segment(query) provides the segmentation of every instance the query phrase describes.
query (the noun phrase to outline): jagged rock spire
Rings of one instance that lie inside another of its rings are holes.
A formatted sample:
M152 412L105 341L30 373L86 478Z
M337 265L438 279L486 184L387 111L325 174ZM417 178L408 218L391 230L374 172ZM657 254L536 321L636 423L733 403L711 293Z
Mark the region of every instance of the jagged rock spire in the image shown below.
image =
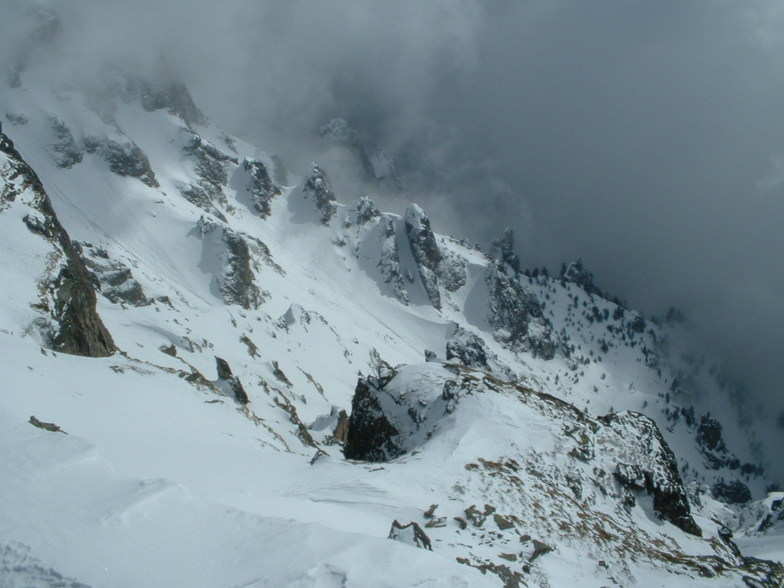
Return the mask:
M424 288L433 307L441 310L441 299L439 290L437 273L442 257L428 218L424 211L417 204L411 204L405 211L405 221L406 231L410 245L412 254L417 265Z
M305 193L312 193L315 201L316 206L321 212L321 220L323 224L328 224L337 211L336 197L333 191L330 183L324 171L315 163L313 163L311 173L306 179L304 189Z
M247 175L247 180L245 186L255 210L259 213L262 218L267 218L271 212L271 202L274 197L281 194L281 189L272 179L264 163L256 159L245 158L242 162L242 168Z
M510 227L506 227L498 238L493 243L493 247L491 253L492 257L500 260L511 267L516 272L520 272L520 260L514 249L514 231Z
M355 208L356 212L356 221L361 224L367 223L371 220L377 219L382 215L369 196L363 196L358 201Z
M561 278L574 283L590 294L594 294L601 295L601 291L593 284L593 274L584 267L580 257L577 260L569 264L563 264L561 270Z

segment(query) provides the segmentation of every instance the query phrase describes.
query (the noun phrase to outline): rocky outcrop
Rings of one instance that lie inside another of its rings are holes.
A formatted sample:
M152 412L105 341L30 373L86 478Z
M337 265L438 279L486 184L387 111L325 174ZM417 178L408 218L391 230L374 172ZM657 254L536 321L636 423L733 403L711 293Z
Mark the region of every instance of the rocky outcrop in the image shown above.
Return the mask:
M97 285L102 295L110 301L116 304L126 304L132 306L146 306L154 302L146 296L141 285L133 276L131 269L120 262L109 258L106 250L88 243L74 243L87 268L97 280Z
M9 588L41 586L63 588L91 588L89 585L70 577L53 568L49 564L34 556L32 548L25 544L4 539L0 544L0 577L3 581L4 588Z
M227 218L213 202L208 192L196 184L188 184L180 188L181 195L192 204L216 217L218 219L227 223Z
M405 525L394 519L387 538L398 541L424 549L432 551L431 541L419 524L413 521Z
M135 86L138 90L142 106L148 111L153 111L163 109L179 117L188 125L197 124L205 124L208 120L196 106L186 86L180 82L162 83L155 84L148 81L139 81Z
M428 363L421 366L408 366L379 377L364 378L359 381L354 396L344 452L347 458L375 461L390 461L425 445L446 422L454 420L453 414L467 398L473 399L472 411L481 410L498 402L510 402L529 415L536 414L540 424L562 431L572 447L567 453L574 461L562 464L551 475L553 484L562 484L577 500L582 497L589 479L596 485L602 485L601 478L610 479L610 472L622 491L614 498L631 509L636 503L635 496L646 495L652 499L653 509L660 518L693 535L701 536L702 532L692 516L675 457L653 420L635 412L614 413L595 420L566 402L512 383L505 383L472 369ZM487 467L504 469L498 463L479 460ZM481 401L487 395L495 396L495 400ZM611 493L605 488L603 494L607 496Z
M96 311L96 299L91 278L83 262L66 231L60 223L38 176L23 160L8 137L0 132L0 150L8 157L1 172L6 185L2 188L2 198L9 203L15 202L20 206L27 206L30 212L24 216L23 220L30 231L51 243L54 263L49 265L41 282L41 300L36 306L45 316L38 324L47 345L54 350L72 354L93 357L109 356L114 352L115 346L111 336Z
M557 348L557 344L551 324L544 316L541 305L536 296L521 283L520 278L509 271L509 266L497 258L490 266L486 280L490 296L488 320L493 329L495 338L514 350L529 351L540 358L549 359L554 357Z
M378 395L383 389L385 383L374 378L365 378L358 381L352 401L352 411L349 419L344 450L345 458L376 462L383 462L388 461L405 453L405 439L401 438L400 430L390 422Z
M421 281L430 302L434 308L441 310L441 297L439 289L438 272L442 257L428 218L422 209L417 204L412 204L406 209L404 217L406 232L412 255L416 264Z
M741 521L743 526L748 529L748 533L769 533L784 530L784 492L779 491L770 493L765 499L753 503L744 508L741 512Z
M353 207L346 211L344 228L354 227L355 253L362 261L375 260L379 275L370 270L370 263L365 267L376 280L390 286L380 288L386 293L392 294L403 304L408 305L412 299L419 303L429 304L440 311L444 302L443 297L458 290L468 282L468 262L458 252L448 247L449 238L442 238L447 245L442 251L429 219L422 209L415 204L408 207L403 217L387 213L380 213L371 200L365 196ZM422 290L426 298L421 296Z
M613 474L620 485L632 493L645 493L653 497L653 508L661 518L670 522L690 534L701 536L702 532L691 515L688 499L681 480L675 456L662 436L654 421L642 414L628 411L600 417L599 421L614 430L627 446L626 456L635 456L636 462L619 462Z
M320 219L323 224L328 224L337 212L337 204L336 197L326 175L318 165L314 163L312 169L311 174L306 178L303 191L306 197L311 197L320 213Z
M81 162L84 154L82 149L76 142L71 131L64 122L55 118L51 118L51 127L55 135L56 140L52 146L56 163L61 168L68 169Z
M228 168L231 163L235 165L239 162L235 157L228 155L195 133L186 132L186 136L183 152L194 161L194 171L198 179L195 184L191 184L181 189L183 196L191 202L206 211L225 221L225 217L220 210L220 206L226 208L228 203L224 192L228 182Z
M214 275L215 284L220 295L227 304L235 304L247 309L258 308L264 300L264 295L255 282L255 277L252 267L255 262L248 240L227 227L202 216L198 224L199 234L204 242L203 261L205 269L218 270ZM259 246L263 247L263 243L258 242Z
M260 290L253 282L254 277L251 268L251 256L250 249L247 243L242 237L231 231L223 231L223 238L227 249L227 253L225 270L219 280L221 290L227 302L237 304L247 309L258 307L263 300Z
M271 202L274 197L281 194L281 190L272 180L265 165L259 160L245 158L242 163L242 170L248 175L244 187L250 198L253 207L258 214L263 218L267 218L271 212Z
M741 466L738 458L733 455L727 448L722 436L722 427L720 423L708 415L704 415L701 419L697 428L696 438L698 447L705 460L708 467L716 470L724 468L733 469L737 469Z
M51 432L59 432L67 434L62 428L54 423L41 421L35 416L31 415L28 422L32 425L40 429L45 430Z
M455 333L446 344L446 361L455 362L468 367L490 373L501 380L508 381L515 380L514 372L507 366L501 363L498 358L487 346L484 340L476 334L468 332L458 327Z
M111 171L120 176L137 178L149 187L159 187L155 174L145 153L136 144L129 140L122 143L103 137L90 136L84 139L85 152L99 154L108 164Z
M575 284L589 294L594 295L602 296L601 291L594 285L593 278L593 274L584 267L581 258L569 264L563 264L561 270L561 279Z
M750 490L745 484L737 480L726 481L722 479L715 483L711 488L711 495L715 498L729 504L744 504L749 502L752 498Z
M438 266L437 274L439 285L449 292L455 292L465 285L468 277L466 263L465 259L456 253L447 250L442 252L442 258Z
M394 219L389 215L384 214L381 218L379 222L381 229L380 256L378 265L382 278L386 284L391 285L395 296L402 304L409 305L409 300L408 294L401 271L398 245Z
M356 224L365 224L380 217L381 213L377 208L371 198L367 196L360 197L353 209L352 222Z
M515 273L520 273L521 269L519 257L514 249L514 233L512 229L507 226L496 241L492 243L491 257L498 260L507 265Z
M66 353L91 357L99 357L111 355L115 349L114 343L108 331L103 324L96 310L96 301L91 282L84 266L71 247L66 250L67 263L49 285L54 303L50 313L59 327L51 335L50 344L53 349Z
M234 398L238 403L243 404L249 403L249 398L239 379L233 375L232 371L227 361L219 357L216 357L217 374L218 378L216 382L214 382L215 386Z
M486 371L490 371L487 355L489 351L486 346L483 340L472 332L462 339L453 339L447 342L446 351L446 357L447 361L455 361L465 366Z

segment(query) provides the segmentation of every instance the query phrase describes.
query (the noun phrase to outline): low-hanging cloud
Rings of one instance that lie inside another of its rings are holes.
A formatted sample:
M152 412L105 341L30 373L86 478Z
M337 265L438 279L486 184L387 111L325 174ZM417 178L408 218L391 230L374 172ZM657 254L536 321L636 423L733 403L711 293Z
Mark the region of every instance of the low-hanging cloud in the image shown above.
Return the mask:
M281 156L289 170L299 174L324 146L315 139L319 127L334 116L352 121L367 147L379 145L395 155L408 188L403 197L428 207L436 228L487 243L507 224L516 230L519 251L526 265L557 268L561 261L581 257L596 275L600 286L650 313L662 314L671 304L684 310L731 374L746 384L749 405L764 406L766 415L784 414L781 353L784 328L784 230L784 132L783 10L777 1L708 3L673 1L650 3L473 0L385 1L236 0L227 3L163 0L68 0L36 3L0 0L4 14L19 15L32 7L58 12L62 24L55 53L69 71L89 81L111 64L121 63L150 75L177 76L188 84L199 106L218 124ZM0 23L4 54L33 58L43 50L20 42L21 26ZM388 194L383 204L403 206Z

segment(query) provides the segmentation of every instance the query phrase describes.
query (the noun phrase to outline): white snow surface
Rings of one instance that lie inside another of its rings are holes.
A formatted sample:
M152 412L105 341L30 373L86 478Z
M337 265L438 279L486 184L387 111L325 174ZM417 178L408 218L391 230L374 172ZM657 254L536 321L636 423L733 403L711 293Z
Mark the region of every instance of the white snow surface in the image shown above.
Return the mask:
M98 295L98 311L119 349L109 358L84 358L52 351L34 325L50 245L23 224L24 200L0 201L0 366L0 586L226 586L504 586L503 565L528 586L743 586L741 562L717 537L721 525L731 528L745 555L780 561L784 558L782 525L758 533L759 522L780 495L766 496L764 475L711 467L694 439L701 416L709 414L721 422L724 442L740 464L757 464L755 432L740 422L732 396L679 338L679 328L648 322L640 333L627 326L637 314L602 298L551 277L518 277L537 298L561 343L550 361L495 341L487 319L489 257L459 240L436 234L437 244L450 267L439 276L442 310L430 306L406 238L403 218L392 213L359 220L358 209L342 205L326 225L299 186L281 186L265 219L249 206L240 163L245 157L261 161L275 180L272 157L208 124L186 124L175 112L144 110L137 99L114 87L99 101L72 88L49 88L45 72L29 71L18 89L2 89L3 129L39 176L69 237L128 270L145 295L144 305ZM417 407L433 406L452 372L444 364L446 343L462 330L484 339L492 366L504 366L517 383L577 407L541 409L495 388L465 398L431 430L413 433L407 455L383 464L347 461L333 435L339 409L350 413L357 377L399 365L393 387ZM658 518L642 494L633 506L619 510L613 467L627 449L618 437L598 435L595 463L579 463L568 453L580 435L565 425L576 411L590 418L621 410L640 411L655 420L676 455L684 481L704 498L691 509L704 534L699 539ZM135 144L145 153L159 186L112 172L102 156L80 148L87 136ZM258 308L227 303L220 286L234 275L225 235L235 235L249 246L248 271L261 299ZM742 508L714 501L706 487L732 475L746 483L756 500ZM69 168L58 166L52 120L67 125L83 158ZM387 538L393 520L420 523L432 541L432 551ZM228 396L216 373L216 356L225 359L251 399L244 407ZM183 150L184 139L195 133L226 158L203 161ZM184 186L205 186L218 177L209 211L183 197ZM719 556L737 569L707 577L693 562ZM482 527L461 524L471 506L488 515ZM224 237L199 231L202 217L224 229ZM30 416L62 428L56 433L31 426ZM569 487L569 471L584 484L582 497ZM551 548L531 561L539 541ZM608 496L593 482L605 474ZM426 349L436 352L435 362L423 363ZM693 405L696 423L683 416Z

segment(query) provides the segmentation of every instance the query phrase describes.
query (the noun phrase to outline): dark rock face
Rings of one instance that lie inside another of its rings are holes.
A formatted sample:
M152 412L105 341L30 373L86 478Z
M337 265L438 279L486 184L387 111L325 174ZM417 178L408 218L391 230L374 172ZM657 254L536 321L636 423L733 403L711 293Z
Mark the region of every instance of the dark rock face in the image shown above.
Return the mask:
M121 263L110 259L106 251L87 243L74 243L87 268L91 271L97 280L97 286L103 296L115 304L127 304L133 306L146 306L154 302L145 295L141 285L134 278L130 269Z
M784 566L779 562L764 560L752 557L743 557L743 570L749 572L755 576L747 575L743 576L744 584L749 588L781 588L784 584Z
M0 134L0 148L10 159L11 166L9 179L23 178L22 189L31 191L34 196L28 204L35 213L36 222L30 220L27 224L32 231L51 242L62 262L58 274L44 279L41 285L47 297L40 305L57 325L53 328L47 328L45 334L49 346L55 351L91 357L109 356L116 350L112 338L96 311L96 299L91 278L82 260L67 233L60 223L38 176L24 161L6 136ZM12 200L21 195L6 186L3 190L3 198Z
M497 259L506 264L516 273L520 273L520 260L514 249L514 233L512 229L507 226L497 240L493 242L493 248L491 254L493 258Z
M408 305L409 301L408 294L401 271L395 224L394 220L389 215L383 215L379 222L382 229L381 255L378 264L378 266L384 282L392 286L395 297L403 304Z
M749 502L752 498L750 490L746 485L739 481L735 480L728 482L721 480L711 487L711 492L714 498L718 499L730 504L743 504Z
M257 308L262 302L261 293L254 283L250 265L251 255L249 247L243 238L232 232L224 231L224 239L229 253L227 270L222 281L222 289L226 300L239 305L246 309Z
M248 173L249 179L245 187L249 194L252 202L255 209L263 218L267 218L271 212L271 207L270 203L273 198L281 194L281 190L272 180L264 164L260 161L253 159L244 159L242 163L243 170Z
M580 259L567 265L565 263L561 269L561 279L574 283L588 293L601 296L601 291L593 284L593 274L584 267Z
M196 106L187 88L184 84L177 82L161 85L156 85L142 81L138 85L142 105L148 112L164 109L179 117L187 124L206 124L206 118Z
M465 366L486 371L490 371L490 366L488 365L487 348L481 338L474 334L470 334L462 341L453 339L447 343L446 352L446 357L447 361L453 361L455 360Z
M254 309L259 307L264 299L263 293L254 282L255 278L252 268L254 260L250 246L246 238L228 228L202 216L198 224L198 230L200 235L205 242L205 248L215 250L210 253L219 258L223 271L215 276L217 287L226 304L236 304L246 309ZM262 256L269 253L264 244L259 241L254 244Z
M413 521L405 525L394 519L389 533L388 538L406 543L423 549L432 550L431 541L419 524Z
M757 528L757 532L764 532L769 529L778 522L784 521L784 498L779 498L779 499L771 501L769 509L762 517Z
M225 153L195 133L189 133L182 151L195 162L194 170L198 178L198 182L180 190L184 197L202 209L225 221L225 217L220 211L217 205L226 206L227 202L224 190L228 183L228 164L238 164L237 159Z
M213 203L208 193L201 186L190 184L186 187L181 188L181 193L184 198L201 209L211 214L223 222L227 222L227 218Z
M529 350L537 356L547 359L553 358L557 347L554 337L551 323L544 317L540 303L536 296L523 286L517 276L510 274L504 264L497 260L491 266L486 279L490 296L488 321L494 330L494 338L517 350Z
M356 206L356 222L359 224L364 224L372 220L379 218L382 215L373 202L369 197L365 196L360 198Z
M736 469L740 468L740 462L727 448L722 436L722 426L717 420L713 419L708 415L703 415L697 428L697 441L700 451L706 460L706 464L712 469L719 469L723 468Z
M189 137L183 149L186 154L193 157L197 160L197 171L201 170L199 175L202 175L216 185L225 185L227 181L227 177L222 166L216 164L221 164L229 162L239 164L237 158L224 152L211 143L205 140L198 134L188 132Z
M243 404L249 403L249 398L239 379L234 376L228 363L220 357L216 357L216 363L218 379L216 383L219 387L225 388L234 398L238 403Z
M97 153L108 163L111 171L120 176L137 178L149 187L160 187L145 153L134 143L130 141L124 144L119 143L104 137L85 137L84 142L85 150L89 153Z
M311 174L305 181L304 191L306 195L312 194L317 208L321 213L321 222L327 225L337 212L337 204L335 195L325 173L321 169L318 165L314 164Z
M454 292L466 284L468 275L467 276L466 262L462 257L451 252L447 251L442 253L442 258L439 264L437 274L438 280L440 285L450 292Z
M352 410L349 419L344 454L346 458L375 462L388 462L411 451L430 438L437 427L439 421L456 410L462 396L471 393L472 386L481 386L477 378L468 376L460 381L451 378L447 379L440 385L424 390L425 394L435 392L429 400L414 400L417 394L401 394L389 383L394 381L398 373L379 358L375 376L359 379L352 402ZM451 365L446 372L451 376L462 370Z
M352 410L349 420L344 449L344 454L347 459L352 459L376 462L384 462L404 454L405 450L400 438L400 433L390 422L385 415L377 395L379 390L383 388L378 382L371 378L359 379L352 402Z
M698 536L703 534L691 515L687 497L678 471L676 458L664 439L654 421L639 413L625 412L612 414L599 418L600 422L615 429L628 440L632 440L643 451L639 452L640 463L618 463L614 475L621 486L632 492L644 492L653 497L653 508L661 518L670 522L686 532Z
M406 232L413 257L416 263L423 286L432 306L437 309L441 310L441 299L438 281L438 272L442 257L428 218L420 207L414 204L408 207L405 212L405 222Z
M455 362L476 370L484 371L505 382L514 382L516 378L514 371L500 361L497 355L492 352L481 337L462 328L457 327L454 333L447 343L446 350L446 358L448 362Z
M57 139L52 148L55 154L55 160L59 168L70 168L82 161L83 157L83 151L77 144L70 129L61 121L57 119L51 119L51 125Z
M60 432L66 434L60 427L54 423L40 421L39 419L32 415L31 415L28 422L32 425L43 430L54 432Z
M99 357L111 355L115 349L111 336L98 315L96 309L96 300L89 275L71 246L66 252L68 262L50 286L53 291L55 304L51 314L60 326L51 340L52 348L61 352L92 357Z

